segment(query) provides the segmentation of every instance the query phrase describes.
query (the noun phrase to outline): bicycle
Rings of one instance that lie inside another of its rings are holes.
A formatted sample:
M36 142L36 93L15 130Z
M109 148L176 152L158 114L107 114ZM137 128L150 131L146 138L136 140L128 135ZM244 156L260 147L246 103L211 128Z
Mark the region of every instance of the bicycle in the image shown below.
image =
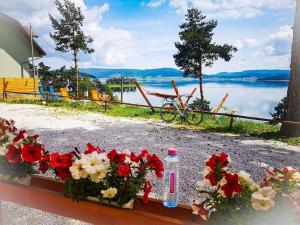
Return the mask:
M164 102L161 108L160 115L160 116L162 120L169 123L175 120L175 119L178 113L184 121L192 125L196 125L200 124L203 120L203 113L200 111L194 106L190 104L183 109L180 109L182 108L177 106L180 105L177 96L173 95L162 95L159 97L163 97L165 100L165 104Z

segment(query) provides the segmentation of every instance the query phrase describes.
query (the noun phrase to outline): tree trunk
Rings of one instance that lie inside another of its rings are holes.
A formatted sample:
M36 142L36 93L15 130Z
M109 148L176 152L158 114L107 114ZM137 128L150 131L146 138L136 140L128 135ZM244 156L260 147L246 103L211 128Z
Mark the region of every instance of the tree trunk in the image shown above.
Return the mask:
M300 0L297 0L296 15L294 27L294 33L292 50L291 67L291 75L289 83L288 94L288 108L287 121L282 123L281 132L282 136L293 137L300 136Z
M202 72L202 68L200 68L199 73L199 84L200 98L202 102L204 101L203 86L203 81Z
M78 61L77 54L77 50L74 50L74 62L75 66L74 70L75 72L76 88L76 96L78 99L79 95L79 82L78 67Z

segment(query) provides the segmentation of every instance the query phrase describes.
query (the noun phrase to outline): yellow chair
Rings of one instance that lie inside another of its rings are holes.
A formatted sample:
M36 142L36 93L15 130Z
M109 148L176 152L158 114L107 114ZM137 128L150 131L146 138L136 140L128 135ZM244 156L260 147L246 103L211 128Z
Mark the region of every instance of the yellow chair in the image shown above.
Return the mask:
M110 96L106 94L102 93L101 94L97 91L99 90L91 90L91 98L92 102L96 103L99 106L104 106L106 111L106 109L108 106L108 104L110 100Z
M68 91L67 92L66 88L60 88L61 95L65 102L66 101L68 103L73 102L71 101L75 101L71 98L73 97L70 97Z

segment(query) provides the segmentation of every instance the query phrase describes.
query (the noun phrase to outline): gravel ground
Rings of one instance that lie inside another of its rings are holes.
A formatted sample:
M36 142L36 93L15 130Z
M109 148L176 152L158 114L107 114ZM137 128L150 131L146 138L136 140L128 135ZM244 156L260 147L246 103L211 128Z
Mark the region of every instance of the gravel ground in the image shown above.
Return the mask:
M115 148L119 150L128 149L132 151L141 150L145 148L151 152L156 153L163 159L166 154L166 150L170 147L176 147L180 160L180 202L186 204L190 204L197 195L194 190L197 181L201 181L202 177L201 173L204 167L203 161L213 153L224 151L230 155L232 160L232 171L244 170L252 174L255 180L259 180L264 176L266 167L270 165L277 167L292 166L300 168L300 147L289 146L280 142L263 140L259 138L215 133L210 133L176 128L156 121L149 121L126 118L119 118L111 117L101 114L83 112L69 111L62 109L34 105L0 104L0 117L2 117L15 120L17 128L24 128L35 134L39 134L48 151L59 151L64 152L78 147L83 151L86 143L90 142L108 150ZM161 198L161 181L155 181L154 197Z
M0 201L0 211L2 208L2 213L3 217L1 221L1 213L0 216L0 225L21 225L19 224L26 225L88 225L90 224L86 223L76 220L69 218L64 217L54 214L50 213L46 213L42 211L30 208L4 201Z

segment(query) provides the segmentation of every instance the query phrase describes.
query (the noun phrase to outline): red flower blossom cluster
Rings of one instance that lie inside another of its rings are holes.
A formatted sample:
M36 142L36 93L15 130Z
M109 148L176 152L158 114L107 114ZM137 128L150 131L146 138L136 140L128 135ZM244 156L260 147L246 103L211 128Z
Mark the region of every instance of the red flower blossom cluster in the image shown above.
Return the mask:
M38 135L29 136L26 130L22 129L18 131L14 125L14 121L10 121L0 118L0 139L2 140L0 148L0 157L5 159L8 164L6 164L7 167L10 163L12 166L16 166L16 171L18 171L11 176L13 177L17 175L22 176L36 172L35 166L39 164L42 159L46 154L43 145L39 143L38 139ZM31 168L32 169L26 169L24 168Z
M220 192L222 196L227 197L232 197L236 194L240 193L242 191L242 187L240 183L238 174L234 173L226 173L222 180L220 182L220 188L219 192Z
M204 171L204 173L205 183L209 185L210 186L216 186L218 185L220 180L222 179L228 168L229 162L230 164L230 159L228 155L225 153L223 152L219 154L218 155L214 154L206 161L206 167Z
M25 130L21 130L15 138L13 138L12 142L8 147L7 152L5 155L6 159L11 163L17 164L18 163L26 163L31 164L38 163L41 159L43 155L44 151L43 145L38 144L37 141L37 137L39 136L28 136L27 132Z
M147 160L148 160L147 164L149 168L154 169L157 177L160 178L162 178L163 177L164 169L162 161L160 160L156 154L151 155L147 155Z
M63 154L57 153L52 153L49 158L49 162L52 168L54 169L56 176L62 179L67 179L72 177L71 173L69 169L72 165L74 161L72 153L67 153Z
M148 203L149 199L149 193L152 191L153 187L151 183L151 181L146 181L145 184L143 191L144 191L143 197L143 201L144 203Z
M94 146L90 143L88 143L87 146L87 148L85 152L84 153L85 155L90 154L94 153L92 152L102 153L105 151L103 150L99 147L98 146Z
M8 133L12 133L16 131L17 131L17 129L14 125L14 121L10 120L11 121L1 118L0 119L0 136L3 136L7 134Z

